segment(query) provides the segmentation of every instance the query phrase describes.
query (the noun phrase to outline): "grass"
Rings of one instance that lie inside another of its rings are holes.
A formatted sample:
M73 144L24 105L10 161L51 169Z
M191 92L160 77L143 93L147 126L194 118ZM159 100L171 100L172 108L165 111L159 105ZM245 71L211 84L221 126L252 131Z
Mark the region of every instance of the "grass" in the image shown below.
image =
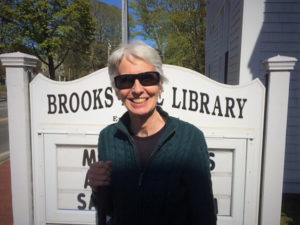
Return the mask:
M6 85L2 84L0 84L0 96L6 96L7 90L6 89Z
M280 225L300 225L300 195L298 194L283 194L282 201L282 208L281 221Z

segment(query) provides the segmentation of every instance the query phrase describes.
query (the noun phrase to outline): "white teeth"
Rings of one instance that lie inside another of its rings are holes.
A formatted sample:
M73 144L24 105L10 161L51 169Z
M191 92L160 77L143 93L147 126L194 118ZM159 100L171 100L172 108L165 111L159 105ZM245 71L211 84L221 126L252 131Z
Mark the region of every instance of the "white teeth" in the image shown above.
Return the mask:
M137 103L141 103L147 100L143 98L139 98L137 99L132 99L133 102Z

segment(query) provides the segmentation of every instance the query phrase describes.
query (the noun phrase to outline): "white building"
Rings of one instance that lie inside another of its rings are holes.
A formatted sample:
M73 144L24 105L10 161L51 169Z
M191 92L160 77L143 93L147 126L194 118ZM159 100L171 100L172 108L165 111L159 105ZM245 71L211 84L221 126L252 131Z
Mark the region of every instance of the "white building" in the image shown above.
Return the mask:
M222 1L218 0L207 0L207 22L206 45L206 69L205 74L218 81L230 84L241 84L246 83L257 77L265 83L265 71L261 63L266 59L278 55L294 57L300 60L300 0L226 0ZM288 193L300 193L300 73L300 64L298 61L294 70L291 74L289 100L288 119L286 141L285 168L284 177L283 192Z

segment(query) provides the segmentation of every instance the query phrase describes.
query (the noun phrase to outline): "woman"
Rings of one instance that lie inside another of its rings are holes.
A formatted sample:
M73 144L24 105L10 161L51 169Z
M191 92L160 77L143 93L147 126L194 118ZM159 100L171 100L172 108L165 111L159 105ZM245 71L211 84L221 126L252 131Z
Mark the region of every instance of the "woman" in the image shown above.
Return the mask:
M93 191L92 199L98 211L102 218L100 222L105 223L104 215L109 215L111 219L109 224L118 225L207 225L216 224L216 217L213 205L213 199L207 147L202 132L192 125L178 119L171 117L158 106L157 102L162 90L162 86L165 79L162 69L162 63L159 55L153 48L141 42L134 42L122 46L113 52L108 60L108 69L112 84L118 97L127 109L127 111L116 124L110 125L100 132L98 146L99 161L91 165L87 174L90 185Z

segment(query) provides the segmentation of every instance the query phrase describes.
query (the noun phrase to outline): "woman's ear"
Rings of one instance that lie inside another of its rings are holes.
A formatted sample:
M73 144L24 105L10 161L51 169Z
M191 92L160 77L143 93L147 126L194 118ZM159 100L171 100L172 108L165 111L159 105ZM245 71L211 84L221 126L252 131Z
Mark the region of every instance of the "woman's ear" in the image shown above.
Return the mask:
M159 86L159 96L160 98L163 91L161 86Z
M120 94L118 90L115 91L115 92L118 99L119 100L121 100Z

